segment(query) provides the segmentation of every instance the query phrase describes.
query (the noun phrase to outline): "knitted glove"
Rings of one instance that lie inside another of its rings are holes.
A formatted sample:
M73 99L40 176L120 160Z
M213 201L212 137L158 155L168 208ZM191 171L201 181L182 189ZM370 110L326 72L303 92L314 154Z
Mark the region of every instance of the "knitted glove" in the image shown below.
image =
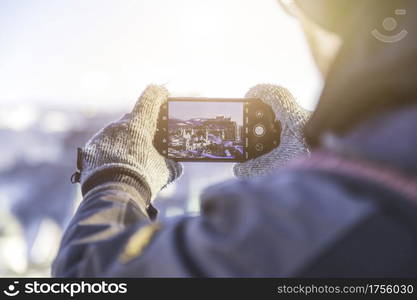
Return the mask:
M302 134L302 129L310 116L310 112L299 106L290 92L286 88L272 85L263 84L253 87L245 96L249 98L257 98L270 105L274 112L277 120L281 122L282 129L281 134L280 145L269 153L254 159L241 163L235 164L234 169L235 177L244 178L268 174L277 169L283 166L289 161L295 157L308 154L309 150Z
M153 145L153 141L157 126L158 117L161 104L167 101L168 91L162 86L151 85L147 87L135 105L131 113L127 114L121 119L108 125L93 136L79 153L78 164L83 195L87 192L98 185L111 182L122 182L134 187L140 194L148 209L150 202L163 187L180 176L182 169L181 165L160 155Z

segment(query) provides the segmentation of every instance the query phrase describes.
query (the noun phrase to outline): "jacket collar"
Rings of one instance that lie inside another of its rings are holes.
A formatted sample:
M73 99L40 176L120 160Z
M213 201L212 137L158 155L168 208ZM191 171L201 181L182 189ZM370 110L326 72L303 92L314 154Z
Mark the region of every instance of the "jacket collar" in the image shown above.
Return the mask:
M339 138L332 134L324 135L322 141L323 147L336 152L346 155L355 156L399 169L411 175L417 175L417 105L399 109L373 117L350 131L348 134L343 137Z

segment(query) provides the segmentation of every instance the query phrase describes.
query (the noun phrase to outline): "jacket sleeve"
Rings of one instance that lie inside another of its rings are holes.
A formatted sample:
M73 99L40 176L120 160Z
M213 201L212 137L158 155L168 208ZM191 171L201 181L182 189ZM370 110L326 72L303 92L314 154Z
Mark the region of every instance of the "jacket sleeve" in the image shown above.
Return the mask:
M135 197L141 197L134 189L126 184L120 183L111 183L99 186L87 193L65 231L61 243L57 256L52 266L52 275L60 277L72 277L103 276L114 258L121 252L125 243L133 234L135 229L142 227L149 226L151 223L147 215L136 203Z
M233 181L214 186L206 190L201 197L201 216L176 218L165 223L151 222L147 216L136 204L135 197L140 197L130 187L120 183L109 184L97 187L87 194L65 232L60 249L52 268L52 275L60 277L169 277L291 276L298 269L349 228L367 216L370 208L364 203L354 202L339 188L332 184L328 184L317 176L304 180L299 176L287 175L270 178L263 178L257 181ZM320 189L319 197L315 196L318 185Z

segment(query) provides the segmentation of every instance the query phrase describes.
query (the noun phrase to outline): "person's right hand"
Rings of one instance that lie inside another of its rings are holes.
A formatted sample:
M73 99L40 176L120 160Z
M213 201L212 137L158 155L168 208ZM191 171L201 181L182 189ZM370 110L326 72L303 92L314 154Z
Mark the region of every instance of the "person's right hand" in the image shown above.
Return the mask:
M279 146L270 152L257 158L241 163L235 164L234 169L235 176L239 178L245 178L262 175L266 175L283 166L293 158L309 154L309 150L303 137L302 130L311 113L298 105L290 92L285 88L273 85L261 84L251 88L245 96L249 98L257 98L261 100L265 103L271 106L275 114L276 119L281 122L281 137Z
M106 183L123 182L137 189L141 197L137 201L140 206L148 208L151 200L155 198L157 193L166 185L180 176L182 169L180 164L160 155L153 145L153 141L157 127L157 123L160 106L167 101L168 92L163 86L149 85L142 94L131 112L127 114L121 119L111 123L94 135L79 153L78 167L81 175L79 179L82 185L83 194L95 187Z

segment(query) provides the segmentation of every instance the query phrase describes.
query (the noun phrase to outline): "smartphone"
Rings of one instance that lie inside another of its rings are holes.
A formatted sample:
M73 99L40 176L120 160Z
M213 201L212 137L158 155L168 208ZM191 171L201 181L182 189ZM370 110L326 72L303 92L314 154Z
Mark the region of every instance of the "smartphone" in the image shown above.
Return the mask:
M281 127L270 106L258 99L248 98L168 98L168 102L162 105L160 110L157 130L154 141L154 145L161 155L176 161L189 162L241 162L258 157L270 151L279 145L280 139Z

